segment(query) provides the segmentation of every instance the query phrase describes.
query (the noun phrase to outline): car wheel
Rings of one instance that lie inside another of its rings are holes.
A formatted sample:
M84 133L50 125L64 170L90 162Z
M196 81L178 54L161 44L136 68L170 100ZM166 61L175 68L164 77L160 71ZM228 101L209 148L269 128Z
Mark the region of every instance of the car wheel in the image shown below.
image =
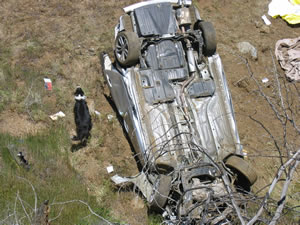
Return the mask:
M244 188L244 189L248 189L247 186L251 186L252 185L256 182L257 178L257 174L256 173L252 168L248 162L247 162L243 159L237 156L233 155L234 156L231 156L226 160L225 165L229 168L235 173L237 174L237 178L238 186L240 186Z
M123 66L130 66L134 65L138 61L140 53L140 43L137 34L133 32L125 31L124 32L120 32L117 36L115 42L115 54L118 62Z
M203 51L206 56L212 56L216 51L217 44L216 37L216 33L213 24L210 22L204 21L200 21L195 24L195 29L199 29L202 31L202 35L204 40L204 47Z
M154 192L152 200L149 204L150 204L150 210L152 210L156 212L161 212L167 201L169 193L170 193L172 177L170 176L162 175L161 174L158 182L159 182Z

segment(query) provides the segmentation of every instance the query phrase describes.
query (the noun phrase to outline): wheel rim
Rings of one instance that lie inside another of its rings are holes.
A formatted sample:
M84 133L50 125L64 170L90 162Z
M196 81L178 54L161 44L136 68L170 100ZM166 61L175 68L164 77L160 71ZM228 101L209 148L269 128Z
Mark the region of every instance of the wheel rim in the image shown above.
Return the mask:
M119 60L123 61L123 62L127 59L128 55L128 43L127 39L123 36L119 36L116 46L116 54Z

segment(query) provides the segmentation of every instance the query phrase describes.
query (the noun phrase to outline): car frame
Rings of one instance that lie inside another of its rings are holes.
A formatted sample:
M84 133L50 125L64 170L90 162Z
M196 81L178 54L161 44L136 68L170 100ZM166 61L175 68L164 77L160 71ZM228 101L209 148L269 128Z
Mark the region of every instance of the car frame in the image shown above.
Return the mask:
M136 153L136 157L142 168L138 177L132 178L148 201L150 208L162 212L169 224L175 224L180 221L184 224L191 224L201 219L204 209L196 205L208 196L210 191L215 193L214 197L226 196L228 192L223 180L226 175L232 182L234 187L248 192L257 179L256 173L244 159L243 150L239 137L230 93L220 57L217 52L216 35L212 23L202 20L198 9L188 0L154 0L134 4L124 8L124 12L115 28L114 62L107 53L101 53L100 58L105 80L118 113L122 119L122 124ZM220 216L217 211L210 219L211 222ZM200 186L206 186L207 190L203 190Z

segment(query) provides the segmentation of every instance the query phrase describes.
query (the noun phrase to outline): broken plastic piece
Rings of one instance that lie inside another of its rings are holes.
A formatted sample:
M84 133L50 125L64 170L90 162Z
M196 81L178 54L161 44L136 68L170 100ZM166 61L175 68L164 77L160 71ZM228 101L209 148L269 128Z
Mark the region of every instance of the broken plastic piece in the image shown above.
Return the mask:
M51 115L50 116L51 119L55 121L56 120L59 118L61 118L65 117L65 114L61 111L58 112L58 113Z
M44 80L45 84L44 84L46 89L51 91L52 89L52 83L51 79L47 78L44 78Z
M113 166L109 166L106 168L108 173L112 173L114 171Z
M141 173L134 177L121 177L118 175L113 176L111 179L116 185L118 185L128 183L132 183L139 188L139 189L147 200L148 201L150 202L153 192L153 187L149 181L148 180L146 176L142 171Z
M271 26L271 24L270 20L265 16L267 15L263 15L262 18L265 24L269 26L270 24Z
M110 114L108 116L107 114L107 118L110 122L112 120L114 116Z
M265 83L269 82L269 79L268 78L264 78L263 77L262 82Z

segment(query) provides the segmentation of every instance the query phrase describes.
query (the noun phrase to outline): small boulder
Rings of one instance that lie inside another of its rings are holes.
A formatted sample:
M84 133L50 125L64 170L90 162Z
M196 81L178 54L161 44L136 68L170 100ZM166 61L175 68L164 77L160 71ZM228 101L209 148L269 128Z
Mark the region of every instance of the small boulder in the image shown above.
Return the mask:
M251 56L252 59L257 60L258 58L257 53L257 49L252 45L248 42L239 42L237 45L238 48L241 53L247 55L247 54Z

